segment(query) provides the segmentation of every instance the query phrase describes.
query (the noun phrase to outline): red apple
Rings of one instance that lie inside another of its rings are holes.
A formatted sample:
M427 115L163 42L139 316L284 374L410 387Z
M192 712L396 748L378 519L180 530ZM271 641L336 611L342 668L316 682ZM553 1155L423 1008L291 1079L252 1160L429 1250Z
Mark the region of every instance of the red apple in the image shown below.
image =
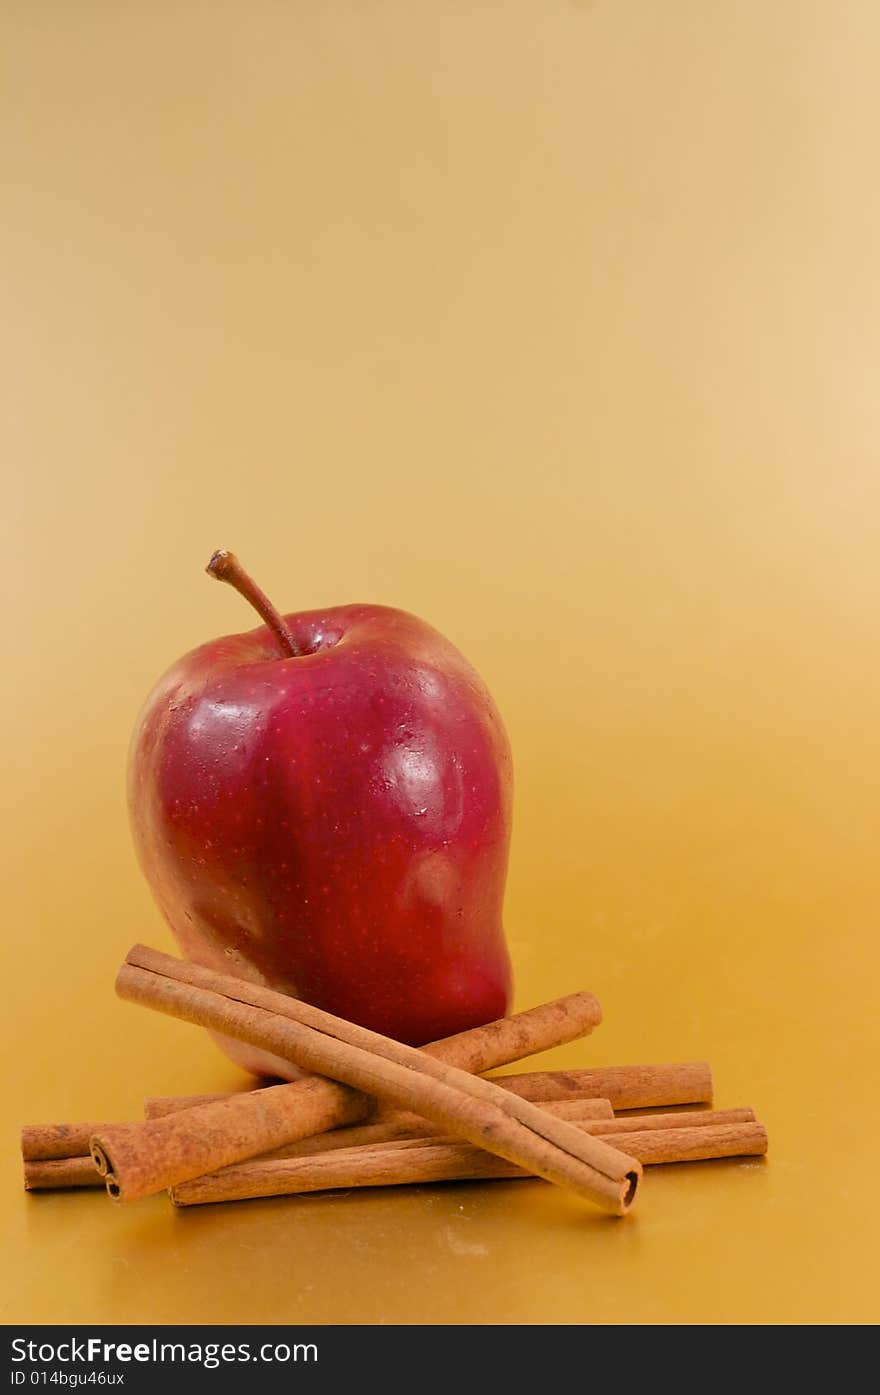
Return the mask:
M129 770L130 818L141 867L185 957L288 993L402 1041L418 1045L503 1016L510 1006L511 972L501 919L511 820L512 770L508 739L493 701L476 672L450 642L424 622L403 611L376 605L352 605L281 616L228 552L214 555L207 570L241 590L268 623L247 633L217 639L188 653L166 673L146 701L132 740ZM235 1060L258 1073L296 1074L283 1062L224 1039L221 1044Z

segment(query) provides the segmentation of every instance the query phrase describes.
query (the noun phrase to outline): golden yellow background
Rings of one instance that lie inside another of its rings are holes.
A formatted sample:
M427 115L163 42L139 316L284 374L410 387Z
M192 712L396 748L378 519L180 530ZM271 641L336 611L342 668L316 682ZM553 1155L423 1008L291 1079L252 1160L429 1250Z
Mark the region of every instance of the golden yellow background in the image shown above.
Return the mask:
M2 422L4 998L3 1321L599 1322L875 1322L878 1312L877 1061L880 570L879 8L870 0L599 0L457 4L447 0L133 3L3 0ZM137 708L154 679L185 648L251 623L241 601L201 573L215 546L234 547L283 609L371 599L415 610L448 634L483 672L509 725L517 765L516 820L506 913L521 1006L585 985L602 997L607 1022L590 1041L554 1053L567 1064L709 1058L720 1104L753 1103L771 1132L769 1161L653 1169L630 1219L611 1222L539 1184L506 1183L259 1202L176 1214L162 1197L124 1210L97 1194L22 1195L16 1131L22 1121L136 1116L143 1094L221 1089L242 1079L199 1032L115 1001L114 969L133 939L170 944L132 858L124 800L125 750Z

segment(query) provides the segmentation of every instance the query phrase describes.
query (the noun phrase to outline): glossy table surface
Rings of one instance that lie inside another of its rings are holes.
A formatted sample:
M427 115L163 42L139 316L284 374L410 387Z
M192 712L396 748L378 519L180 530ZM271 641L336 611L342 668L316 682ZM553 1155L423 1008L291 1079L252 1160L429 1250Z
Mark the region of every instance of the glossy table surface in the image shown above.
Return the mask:
M373 4L8 4L2 6L4 198L3 625L4 1098L0 1201L5 1258L0 1316L8 1322L871 1323L879 1318L876 1095L880 788L878 589L880 204L875 176L880 12L872 3L651 3ZM720 1105L752 1104L771 1131L769 1159L652 1169L630 1218L610 1221L538 1182L468 1184L270 1200L176 1213L162 1197L124 1209L97 1193L23 1195L16 1140L22 1122L136 1115L144 1095L221 1089L244 1081L197 1030L116 1002L112 977L132 940L171 945L133 860L124 801L125 751L138 706L157 675L186 648L249 624L237 597L210 584L201 569L215 546L234 547L284 609L369 600L410 608L448 634L480 669L506 718L516 762L515 829L505 912L521 1007L584 986L602 998L606 1021L591 1039L547 1058L568 1065L709 1058Z

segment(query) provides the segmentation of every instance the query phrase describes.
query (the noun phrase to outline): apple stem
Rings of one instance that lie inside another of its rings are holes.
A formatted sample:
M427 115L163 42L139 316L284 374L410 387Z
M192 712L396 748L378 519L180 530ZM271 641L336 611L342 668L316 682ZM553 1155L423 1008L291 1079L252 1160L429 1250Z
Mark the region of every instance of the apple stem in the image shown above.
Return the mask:
M214 552L206 568L207 573L214 578L229 584L251 604L272 632L287 655L300 658L302 652L284 619L242 566L233 552L222 549Z

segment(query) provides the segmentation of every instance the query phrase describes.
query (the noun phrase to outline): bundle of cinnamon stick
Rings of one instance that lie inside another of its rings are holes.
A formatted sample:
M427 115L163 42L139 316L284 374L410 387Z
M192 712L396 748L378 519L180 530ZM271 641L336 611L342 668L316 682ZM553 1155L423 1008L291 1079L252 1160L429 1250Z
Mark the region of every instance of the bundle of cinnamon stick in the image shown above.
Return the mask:
M639 1190L643 1165L765 1154L768 1136L750 1108L710 1109L713 1082L706 1062L579 1069L486 1077L486 1073L589 1034L602 1020L596 997L584 991L415 1050L277 992L135 945L119 972L115 988L121 997L270 1051L301 1069L294 1082L231 1094L147 1100L143 1122L30 1125L21 1130L26 1189L103 1186L115 1200L130 1201L166 1190L178 1206L325 1190L485 1178L542 1177L619 1216L628 1212Z

